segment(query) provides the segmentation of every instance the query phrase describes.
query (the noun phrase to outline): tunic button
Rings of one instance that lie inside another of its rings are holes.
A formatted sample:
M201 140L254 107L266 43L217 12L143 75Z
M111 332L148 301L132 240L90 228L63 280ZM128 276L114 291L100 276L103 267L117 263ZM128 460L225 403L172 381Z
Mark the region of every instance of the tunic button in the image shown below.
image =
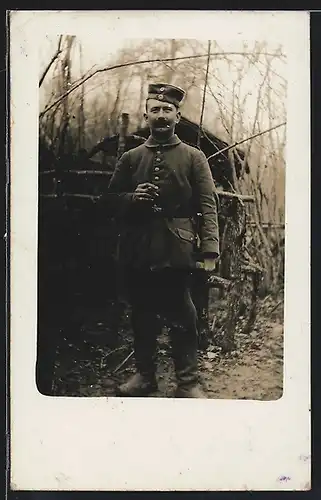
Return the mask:
M155 171L159 171L160 170L159 167L155 167Z
M157 176L155 176L155 180L158 181L159 179L159 177Z
M156 160L158 162L162 161L160 160L162 159L157 157Z

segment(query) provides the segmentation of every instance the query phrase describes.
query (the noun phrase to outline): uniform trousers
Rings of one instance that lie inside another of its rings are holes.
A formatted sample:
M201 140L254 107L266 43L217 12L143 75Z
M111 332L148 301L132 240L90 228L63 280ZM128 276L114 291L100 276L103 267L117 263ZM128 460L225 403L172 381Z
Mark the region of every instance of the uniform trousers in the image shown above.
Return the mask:
M197 353L198 343L197 320L197 312L190 293L190 285L191 273L187 270L166 268L158 270L128 270L127 275L127 290L132 312L132 326L134 337L134 344L136 367L138 372L149 377L154 377L156 370L156 357L157 338L161 332L163 324L167 325L171 345L176 374L181 385L188 385L197 381Z

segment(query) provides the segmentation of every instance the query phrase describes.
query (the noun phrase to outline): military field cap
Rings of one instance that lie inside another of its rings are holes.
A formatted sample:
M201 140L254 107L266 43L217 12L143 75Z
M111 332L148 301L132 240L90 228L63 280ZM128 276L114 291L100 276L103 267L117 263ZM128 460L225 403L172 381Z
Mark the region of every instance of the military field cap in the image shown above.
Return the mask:
M176 86L164 83L155 83L153 84L149 84L148 90L148 94L147 99L156 99L163 102L168 102L175 105L175 106L179 107L181 102L185 95L185 91L182 89Z

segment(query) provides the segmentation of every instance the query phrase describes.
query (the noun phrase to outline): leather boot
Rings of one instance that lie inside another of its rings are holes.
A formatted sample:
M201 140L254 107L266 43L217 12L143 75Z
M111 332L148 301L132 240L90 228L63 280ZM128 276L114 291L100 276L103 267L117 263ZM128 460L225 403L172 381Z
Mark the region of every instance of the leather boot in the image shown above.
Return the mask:
M199 385L193 385L189 387L186 387L178 386L175 393L175 398L189 398L206 399L207 397Z
M118 387L116 395L124 397L135 397L146 396L157 391L156 372L156 366L155 362L159 325L153 314L140 310L132 310L132 324L134 336L134 348L135 362L137 373L131 377L128 381Z
M146 396L152 393L157 391L157 385L156 378L152 376L144 375L140 373L136 373L125 383L118 387L116 395L118 396L127 397L135 397Z
M176 328L171 333L172 354L175 368L177 383L177 387L175 397L180 398L206 398L206 396L199 385L198 374L198 340L196 330L187 330Z

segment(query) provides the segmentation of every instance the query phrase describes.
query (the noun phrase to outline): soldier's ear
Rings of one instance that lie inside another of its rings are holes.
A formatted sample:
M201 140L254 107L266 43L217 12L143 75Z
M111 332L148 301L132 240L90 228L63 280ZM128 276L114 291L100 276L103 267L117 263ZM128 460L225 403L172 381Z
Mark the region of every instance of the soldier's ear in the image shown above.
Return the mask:
M147 123L148 121L148 116L146 112L144 114L144 118Z
M181 117L181 113L178 109L177 111L176 116L176 123L178 123L180 121Z

